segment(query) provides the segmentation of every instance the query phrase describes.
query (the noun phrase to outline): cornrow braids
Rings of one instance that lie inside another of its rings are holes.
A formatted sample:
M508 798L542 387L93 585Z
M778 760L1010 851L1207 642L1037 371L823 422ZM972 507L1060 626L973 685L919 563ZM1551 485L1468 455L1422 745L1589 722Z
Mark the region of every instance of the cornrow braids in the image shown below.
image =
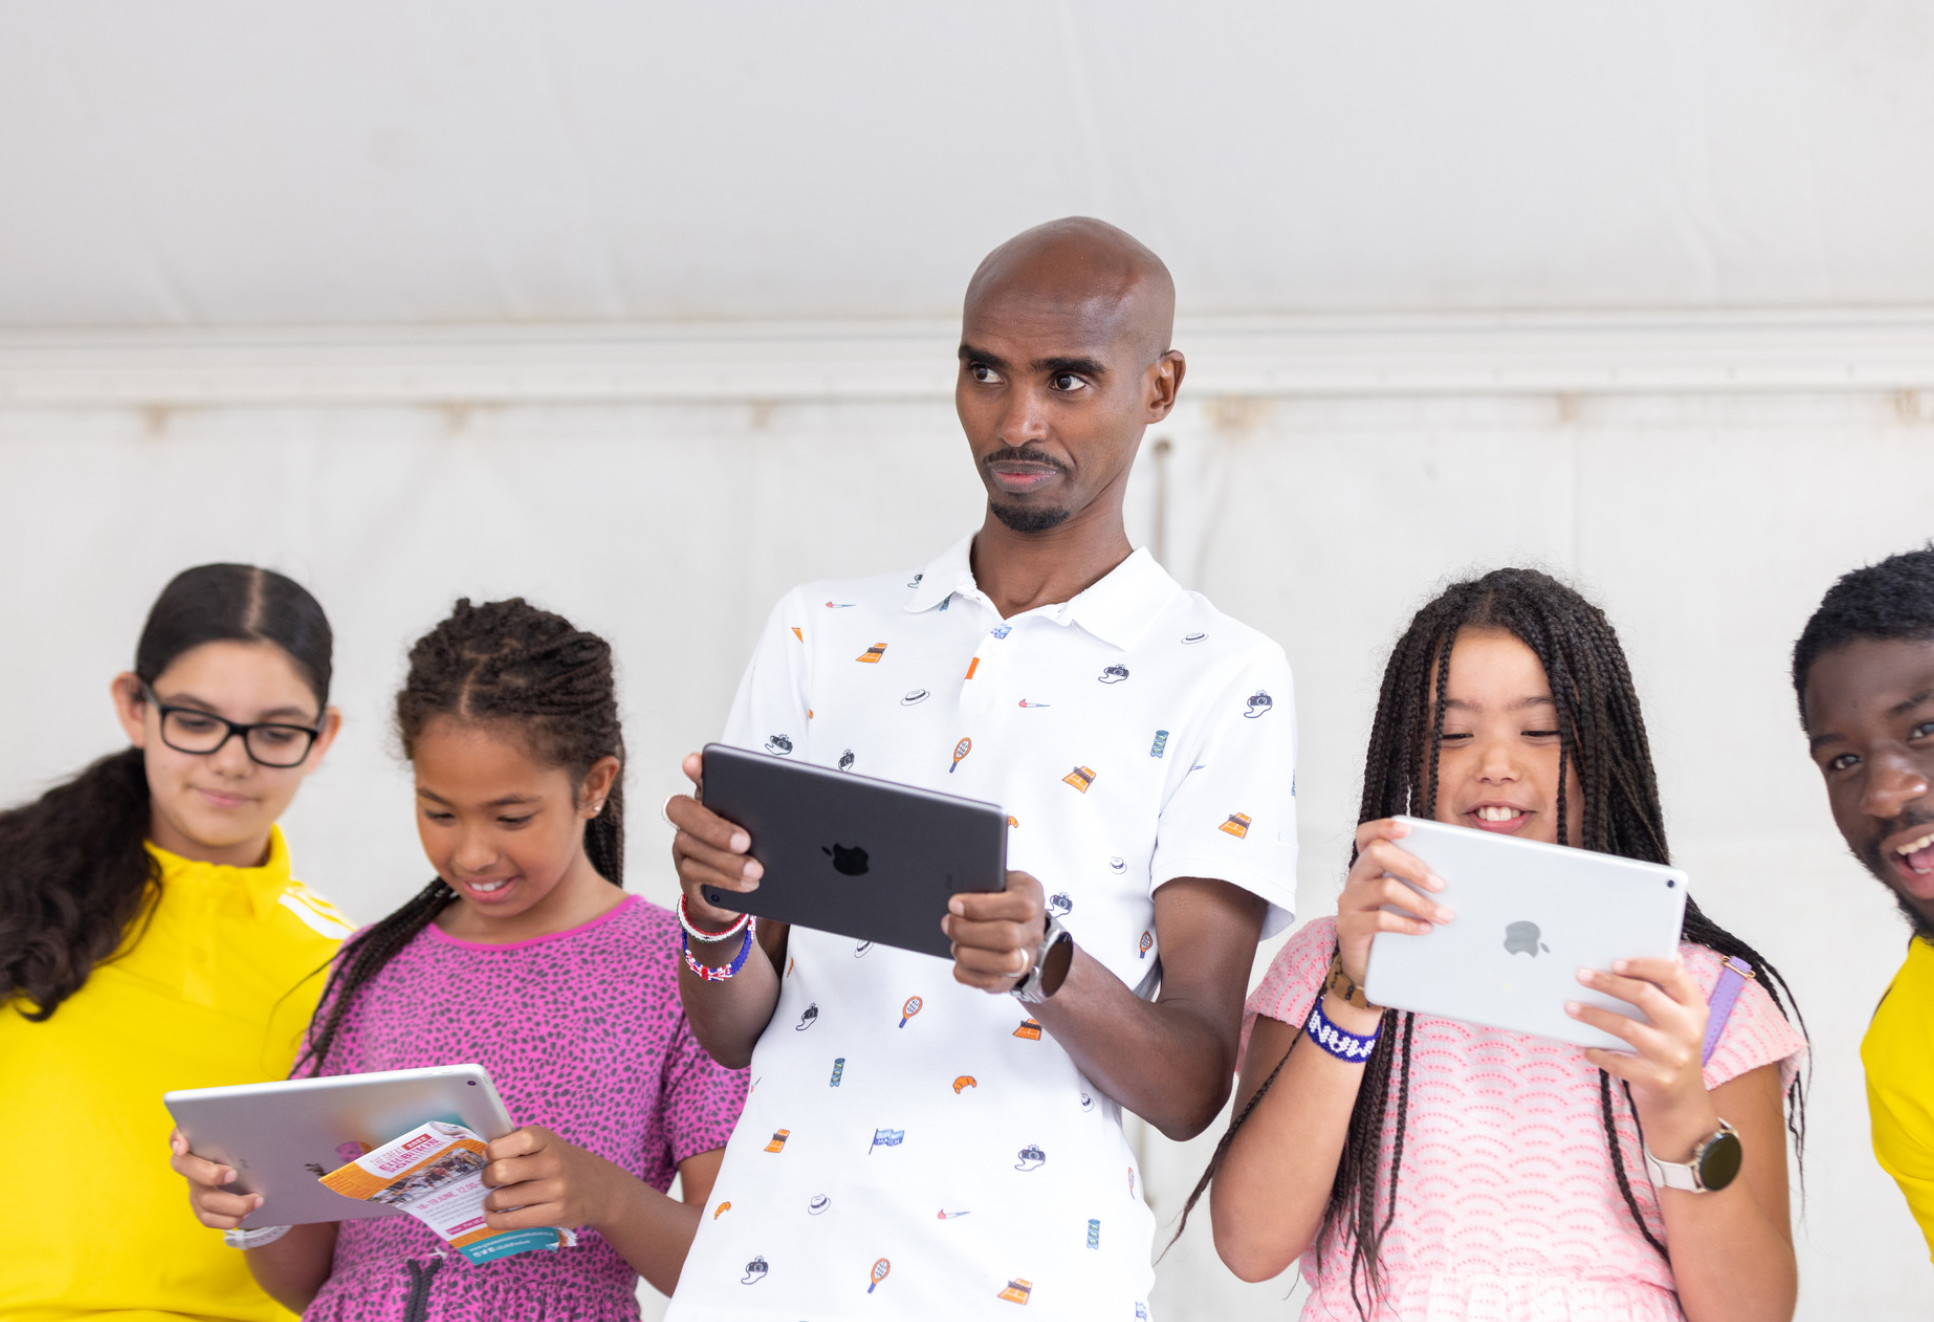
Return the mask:
M1368 742L1359 824L1402 814L1435 818L1450 657L1461 630L1507 631L1537 655L1550 684L1557 712L1561 765L1578 778L1581 839L1568 839L1569 774L1559 776L1558 843L1660 864L1669 862L1662 808L1638 695L1618 637L1602 612L1570 587L1539 571L1509 567L1451 585L1417 612L1395 645L1386 666ZM1365 1071L1316 1244L1319 1257L1348 1242L1352 1298L1367 1317L1360 1282L1378 1295L1380 1245L1394 1218L1408 1106L1414 1015L1392 1011L1397 1031L1380 1033ZM1681 939L1750 963L1778 1008L1806 1028L1785 978L1752 947L1716 923L1688 895ZM1619 1137L1610 1076L1600 1071L1600 1108L1613 1175L1628 1213L1644 1238L1664 1257L1667 1249L1647 1227L1633 1191ZM1280 1064L1229 1128L1185 1208L1184 1218L1213 1178L1234 1136L1280 1074ZM1788 1093L1788 1127L1799 1150L1804 1144L1804 1085L1797 1078ZM1393 1142L1387 1188L1380 1188L1380 1152L1387 1127ZM1638 1125L1628 1090L1624 1103Z
M624 855L623 742L611 649L605 640L519 598L474 605L468 598L457 601L449 617L412 645L407 678L396 700L396 727L405 755L413 758L416 743L431 720L440 717L513 728L540 761L565 769L577 784L604 757L617 757L621 767L598 814L585 823L583 845L588 862L609 882L622 888ZM348 1012L362 988L457 896L440 877L393 912L343 946L334 963L298 1067L321 1071Z

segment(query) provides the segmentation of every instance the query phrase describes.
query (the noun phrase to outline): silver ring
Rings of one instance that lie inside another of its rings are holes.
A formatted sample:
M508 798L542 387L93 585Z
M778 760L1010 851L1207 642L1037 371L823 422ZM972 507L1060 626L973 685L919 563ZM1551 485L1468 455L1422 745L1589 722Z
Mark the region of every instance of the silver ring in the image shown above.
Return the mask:
M667 825L676 827L669 817L668 812L669 803L679 796L675 793L668 796L661 806L660 812L661 818Z

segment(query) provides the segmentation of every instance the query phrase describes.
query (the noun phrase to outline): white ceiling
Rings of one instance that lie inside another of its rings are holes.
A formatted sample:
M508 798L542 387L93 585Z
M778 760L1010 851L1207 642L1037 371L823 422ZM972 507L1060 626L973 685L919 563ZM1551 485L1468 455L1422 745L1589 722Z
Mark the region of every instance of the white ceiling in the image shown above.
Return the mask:
M722 0L709 4L388 0L0 0L0 326L39 327L947 316L980 253L1010 232L1056 213L1093 212L1128 226L1170 260L1191 313L1934 304L1934 7L1924 0L1388 1L1377 4L981 0L976 5Z

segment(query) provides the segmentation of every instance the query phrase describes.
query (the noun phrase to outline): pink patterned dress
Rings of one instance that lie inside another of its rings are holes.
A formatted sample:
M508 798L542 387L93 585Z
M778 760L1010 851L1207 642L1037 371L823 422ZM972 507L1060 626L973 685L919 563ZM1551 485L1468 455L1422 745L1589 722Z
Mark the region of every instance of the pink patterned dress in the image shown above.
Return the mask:
M1382 1245L1383 1294L1369 1314L1372 1322L1517 1322L1560 1318L1570 1322L1682 1322L1671 1268L1640 1234L1617 1187L1600 1110L1599 1074L1575 1045L1418 1014L1414 1022L1408 1123L1394 1219ZM1790 1084L1804 1056L1805 1042L1755 980L1743 989L1703 1075L1708 1089L1775 1061ZM1257 1015L1300 1026L1322 984L1335 946L1334 918L1312 920L1282 949L1247 1005L1243 1047ZM1312 1291L1303 1318L1354 1322L1359 1316L1349 1284L1353 1237L1344 1235L1322 1255L1306 1253L1300 1268ZM1615 1115L1629 1184L1652 1235L1665 1236L1656 1195L1647 1179L1629 1109L1615 1090ZM1721 970L1720 957L1704 947L1683 944L1680 957L1708 994ZM1383 1189L1394 1145L1394 1101L1382 1136Z
M320 1073L343 1074L475 1062L487 1067L514 1121L544 1126L664 1191L682 1160L725 1145L745 1100L746 1075L717 1066L697 1043L682 1012L676 981L679 929L670 912L629 895L617 907L579 928L521 943L485 946L448 937L433 925L414 938L361 990ZM414 1218L400 1216L342 1222L330 1278L304 1315L311 1322L431 1322L435 1319L610 1322L638 1318L635 1272L595 1230L580 1228L578 1245L474 1265Z

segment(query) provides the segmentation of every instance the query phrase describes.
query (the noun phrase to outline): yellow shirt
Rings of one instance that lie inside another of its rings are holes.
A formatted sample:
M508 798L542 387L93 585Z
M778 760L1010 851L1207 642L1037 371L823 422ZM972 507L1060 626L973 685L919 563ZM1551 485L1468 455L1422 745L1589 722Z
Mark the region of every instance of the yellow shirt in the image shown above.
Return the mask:
M286 847L277 829L265 866L244 869L191 861L148 845L162 872L150 922L131 950L95 968L87 983L44 1023L29 1022L10 1005L0 1006L0 1130L14 1149L16 1175L24 1158L41 1173L0 1201L0 1319L10 1322L106 1317L132 1322L186 1319L291 1319L253 1282L243 1256L192 1216L185 1183L170 1169L167 1141L172 1125L161 1099L164 1091L285 1078L321 990L320 971L350 930L334 908L291 877Z
M1908 956L1878 1008L1862 1045L1861 1055L1866 1074L1873 1144L1880 1164L1898 1183L1934 1255L1934 946L1918 936L1910 942Z

